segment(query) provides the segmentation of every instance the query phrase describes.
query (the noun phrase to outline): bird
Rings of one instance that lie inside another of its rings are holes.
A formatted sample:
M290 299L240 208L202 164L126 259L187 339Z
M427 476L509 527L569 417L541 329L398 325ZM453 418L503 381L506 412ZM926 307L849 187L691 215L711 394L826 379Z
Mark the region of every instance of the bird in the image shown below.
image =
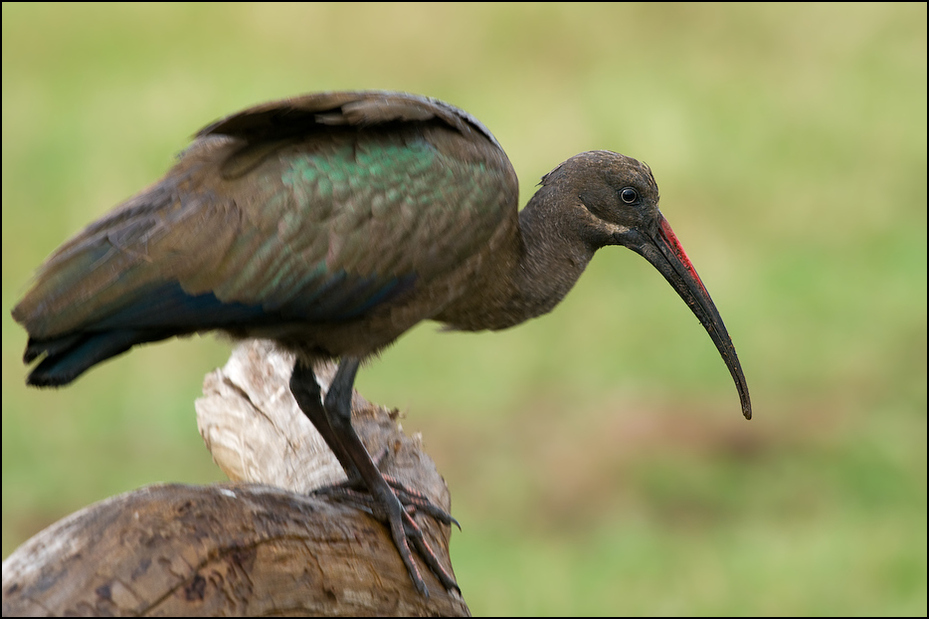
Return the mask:
M425 596L429 592L414 559L415 552L447 590L459 590L456 581L441 567L412 516L421 512L448 524L456 521L414 490L383 476L351 425L351 395L358 368L422 320L436 321L452 331L503 330L549 312L565 297L599 248L622 245L651 262L690 308L713 341L735 381L744 418L751 419L750 395L736 350L711 297L659 207L659 189L649 166L633 158L607 150L586 151L568 159L543 176L538 189L523 209L518 209L518 180L512 164L493 134L472 115L442 100L398 91L340 91L316 93L260 104L223 118L201 129L165 175L65 242L40 266L27 292L11 313L29 334L23 360L30 367L27 384L38 387L66 386L90 368L141 344L215 330L237 339L268 338L297 356L289 383L294 398L336 456L354 486L365 492L370 510L386 525L414 587ZM319 360L337 360L336 375L324 394L311 368Z

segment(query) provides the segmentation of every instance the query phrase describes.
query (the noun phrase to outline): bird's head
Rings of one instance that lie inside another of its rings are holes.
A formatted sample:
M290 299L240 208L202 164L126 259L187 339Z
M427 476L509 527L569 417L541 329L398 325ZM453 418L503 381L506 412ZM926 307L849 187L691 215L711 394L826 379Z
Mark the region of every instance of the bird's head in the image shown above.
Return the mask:
M649 167L635 159L609 151L590 151L572 157L543 178L542 186L567 183L578 200L573 205L575 223L580 225L578 233L592 251L608 245L622 245L641 255L660 272L692 310L707 331L728 367L738 389L743 415L751 419L751 405L747 385L733 344L712 299L670 226L658 208L659 196L658 186Z

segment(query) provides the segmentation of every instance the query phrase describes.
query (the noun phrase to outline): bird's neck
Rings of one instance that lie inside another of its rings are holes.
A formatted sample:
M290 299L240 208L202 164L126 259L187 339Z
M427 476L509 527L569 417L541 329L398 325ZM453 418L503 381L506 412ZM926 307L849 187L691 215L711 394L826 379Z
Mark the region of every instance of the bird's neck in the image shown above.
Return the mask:
M450 305L437 319L454 328L466 330L504 329L549 312L562 300L579 278L596 250L583 240L569 209L556 208L567 196L560 196L559 188L548 186L539 190L519 214L518 223L503 231L495 250L488 254L467 292Z

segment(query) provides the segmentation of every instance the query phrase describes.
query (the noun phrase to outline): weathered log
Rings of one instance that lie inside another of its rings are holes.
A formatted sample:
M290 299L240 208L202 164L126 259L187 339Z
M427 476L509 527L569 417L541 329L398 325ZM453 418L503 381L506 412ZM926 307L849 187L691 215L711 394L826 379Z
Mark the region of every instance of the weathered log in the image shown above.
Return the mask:
M3 615L326 615L469 615L468 607L457 593L445 591L422 563L418 564L431 593L427 599L416 592L385 527L367 513L324 496L307 495L311 490L345 479L340 467L289 394L288 381L292 359L267 342L256 341L239 345L226 367L209 374L204 383L205 396L196 402L200 430L217 463L235 481L207 486L155 485L113 497L70 515L31 538L3 562ZM393 411L369 404L356 393L353 403L353 421L369 452L380 457L383 472L427 495L437 506L449 510L449 494L432 461L421 450L421 440L404 436ZM452 572L448 554L449 528L421 515L416 520L445 567ZM335 367L321 366L316 371L326 386Z

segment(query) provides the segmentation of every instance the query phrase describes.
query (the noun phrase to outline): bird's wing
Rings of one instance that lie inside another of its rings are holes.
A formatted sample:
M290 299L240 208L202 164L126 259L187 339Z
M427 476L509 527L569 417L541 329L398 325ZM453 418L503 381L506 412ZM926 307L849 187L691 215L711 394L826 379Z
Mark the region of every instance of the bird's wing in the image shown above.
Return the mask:
M180 332L279 320L325 322L352 319L399 293L448 273L516 216L516 177L505 155L488 131L470 116L444 103L399 92L323 93L259 106L226 118L204 129L165 177L90 226L60 248L40 269L33 287L13 313L36 341L74 332L148 327Z

